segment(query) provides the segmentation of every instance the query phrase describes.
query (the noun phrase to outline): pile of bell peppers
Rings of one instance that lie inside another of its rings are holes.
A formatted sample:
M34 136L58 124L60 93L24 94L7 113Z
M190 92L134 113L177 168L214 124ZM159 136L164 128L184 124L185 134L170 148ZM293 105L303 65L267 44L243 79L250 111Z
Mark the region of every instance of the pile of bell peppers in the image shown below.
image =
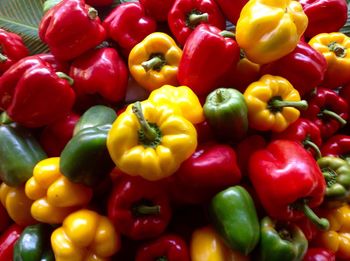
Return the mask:
M349 19L347 0L161 0L118 1L106 0L50 0L43 3L44 12L37 30L41 40L47 47L48 53L33 53L21 35L0 27L0 260L30 261L34 260L83 261L87 260L186 261L238 261L242 260L283 261L350 260L350 36L340 32Z

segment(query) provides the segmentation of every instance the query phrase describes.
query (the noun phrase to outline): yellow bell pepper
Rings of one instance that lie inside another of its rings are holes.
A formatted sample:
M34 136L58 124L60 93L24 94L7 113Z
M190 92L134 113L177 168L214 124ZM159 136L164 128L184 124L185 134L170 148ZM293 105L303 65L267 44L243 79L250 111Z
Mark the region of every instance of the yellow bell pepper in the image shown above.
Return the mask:
M159 88L166 84L173 85L177 85L177 79L178 65L182 56L182 50L178 47L173 39L167 34L159 32L156 32L149 35L132 49L129 55L128 62L129 70L132 76L136 81L136 82L149 91Z
M8 214L13 221L17 224L22 226L26 226L31 225L38 222L32 217L30 209L33 201L29 199L26 195L24 191L24 186L15 187L11 187L3 183L0 186L0 199L2 204L6 209Z
M297 109L307 109L307 102L303 100L301 102L299 92L291 85L289 81L282 77L269 75L265 75L257 81L249 85L244 93L244 97L248 108L248 115L249 125L251 128L263 131L271 130L275 132L280 132L284 130L292 123L298 119L300 115L300 111Z
M34 218L40 222L53 224L62 223L62 222L66 216L89 203L92 197L93 193L92 189L80 184L71 182L59 172L59 157L54 157L52 158L45 159L37 163L33 171L33 176L25 183L25 192L28 197L34 201L31 207L31 213Z
M51 236L51 243L56 261L84 261L93 260L98 261L107 260L119 250L120 246L120 237L116 232L112 223L108 218L90 210L83 209L70 214L63 220L63 225L54 231Z
M120 115L113 124L107 138L107 147L111 157L114 162L120 170L130 175L138 175L148 180L158 180L171 175L178 169L183 161L192 155L196 148L197 144L197 134L193 124L174 111L173 106L160 105L156 105L151 102L146 100L141 103L137 102L128 106L125 112Z
M245 256L238 252L231 249L226 246L220 237L216 232L211 226L207 226L195 230L192 235L190 247L191 257L191 261L248 261L251 259L247 256Z
M302 6L298 1L290 0L250 0L243 8L236 26L236 39L238 44L245 52L249 60L255 63L264 64L269 63L282 57L293 51L305 30L308 24L308 19L303 10Z
M204 117L203 110L202 106L198 98L194 92L190 88L186 86L182 86L176 87L169 85L165 85L160 88L152 91L148 99L150 101L157 105L171 105L178 106L181 111L181 115L192 123L195 124L204 121Z

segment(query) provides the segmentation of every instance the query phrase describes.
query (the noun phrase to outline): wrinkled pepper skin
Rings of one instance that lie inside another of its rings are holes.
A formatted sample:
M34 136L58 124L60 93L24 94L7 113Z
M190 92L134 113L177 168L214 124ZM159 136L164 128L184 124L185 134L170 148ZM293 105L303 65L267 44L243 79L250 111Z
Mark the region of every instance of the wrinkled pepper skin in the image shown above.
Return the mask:
M16 224L12 224L11 226L6 229L6 231L1 234L0 239L0 260L13 260L14 245L19 238L23 229L23 227Z
M236 39L238 44L244 51L250 61L260 64L265 64L276 60L286 55L294 50L306 28L308 23L307 17L303 11L301 4L297 1L291 0L274 0L270 1L262 0L250 0L243 8L236 26Z
M216 0L221 10L224 14L227 19L235 25L236 25L239 18L242 9L248 1L249 0L234 0L236 1L228 0Z
M75 58L98 45L106 38L106 32L98 16L96 10L85 4L85 1L81 0L63 0L48 11L41 20L39 27L39 36L42 41L48 45L53 55L59 60L67 61Z
M112 224L108 218L90 210L83 209L72 213L64 219L62 226L53 231L51 238L51 243L55 258L56 261L84 261L93 260L106 261L111 259L109 258L120 249L120 239L119 234L117 234Z
M215 229L220 235L228 247L241 253L247 255L255 248L258 243L260 234L259 227L259 222L253 200L247 190L240 186L233 186L235 187L230 187L220 192L213 197L210 204L210 215L212 223Z
M309 247L303 259L303 261L336 261L336 258L334 253L326 248L316 247L311 247L310 249Z
M341 134L337 134L332 136L322 145L321 151L323 156L330 156L339 157L346 160L350 165L350 137L349 135Z
M157 21L167 21L168 17L168 14L175 1L176 0L164 0L160 1L156 0L140 0L139 2L144 9L147 15L148 15L153 18Z

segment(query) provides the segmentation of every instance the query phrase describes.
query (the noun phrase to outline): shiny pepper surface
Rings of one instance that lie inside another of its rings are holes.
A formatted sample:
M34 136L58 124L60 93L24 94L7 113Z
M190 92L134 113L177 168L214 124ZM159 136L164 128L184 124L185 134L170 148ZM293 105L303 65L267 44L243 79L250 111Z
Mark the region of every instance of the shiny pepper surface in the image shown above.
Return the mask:
M86 205L90 200L92 196L92 189L91 189L80 184L72 183L59 172L59 162L60 158L56 157L53 158L49 158L41 161L34 167L33 176L26 183L25 188L25 192L28 197L34 201L31 207L31 212L33 217L40 222L54 224L61 223L67 215Z
M250 61L260 64L265 64L278 59L288 54L295 48L306 28L309 20L303 11L301 4L297 1L289 0L251 0L242 9L236 28L236 39L238 44L245 52Z

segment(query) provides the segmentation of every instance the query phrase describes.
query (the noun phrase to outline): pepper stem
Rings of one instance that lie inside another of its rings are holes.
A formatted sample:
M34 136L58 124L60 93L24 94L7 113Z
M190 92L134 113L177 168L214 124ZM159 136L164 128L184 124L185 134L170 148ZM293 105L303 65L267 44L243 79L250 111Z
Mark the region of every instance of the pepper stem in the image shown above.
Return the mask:
M160 214L160 206L158 205L152 206L142 205L138 205L134 207L133 206L133 210L136 215L155 215Z
M227 30L224 30L219 33L219 34L224 37L227 38L229 38L234 39L235 37L235 33L232 32Z
M158 257L155 261L168 261L168 258L164 256L160 256L162 257Z
M1 113L0 116L0 125L5 124L9 124L13 122L7 113L5 111Z
M154 57L148 60L141 63L141 65L145 70L147 72L155 68L159 68L164 64L164 60L162 59L158 56L154 56Z
M144 116L142 111L141 104L138 100L137 103L136 101L132 106L132 110L138 120L142 130L147 140L152 141L156 140L158 135L156 131L156 130L153 129L146 120Z
M309 220L321 230L328 230L329 228L329 222L327 219L323 218L319 218L311 208L304 202L305 203L301 204L301 210Z
M217 103L222 103L225 99L224 94L223 96L223 91L221 89L217 89L215 92L216 100Z
M336 42L333 42L328 45L330 51L334 52L334 53L337 57L344 58L347 54L346 50L343 46Z
M275 109L280 109L286 107L293 107L297 109L304 110L305 110L308 108L308 104L306 100L294 101L289 101L277 99L272 99L269 103L270 106Z
M88 9L88 17L92 20L96 19L98 16L98 12L95 8L91 7Z
M188 22L191 26L195 26L200 23L203 22L208 22L209 15L207 14L209 13L203 13L199 14L193 13L188 16Z
M0 63L6 62L8 60L7 56L6 56L1 53L0 54Z
M70 83L68 84L72 86L74 84L74 80L66 74L62 72L56 72L56 74L59 78L67 80L67 82Z
M326 109L321 111L321 117L322 115L326 115L331 117L339 122L342 126L346 125L347 121L341 117L341 116L334 112Z
M316 159L318 159L322 157L322 156L321 152L319 148L315 143L311 141L306 139L306 140L303 141L303 145L311 148L316 152Z

